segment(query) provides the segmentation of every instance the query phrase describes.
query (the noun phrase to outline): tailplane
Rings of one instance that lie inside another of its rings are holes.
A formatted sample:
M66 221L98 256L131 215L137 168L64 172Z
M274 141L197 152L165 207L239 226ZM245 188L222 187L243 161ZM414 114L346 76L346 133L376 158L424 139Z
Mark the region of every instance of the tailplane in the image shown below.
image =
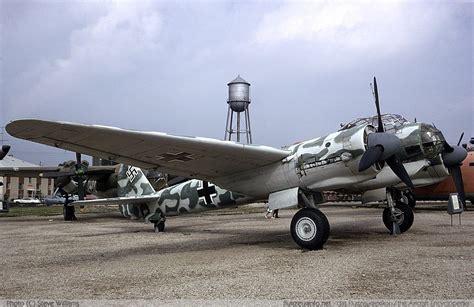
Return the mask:
M153 187L148 180L145 175L140 168L132 166L122 164L120 167L118 177L118 197L139 196L150 195L156 192Z

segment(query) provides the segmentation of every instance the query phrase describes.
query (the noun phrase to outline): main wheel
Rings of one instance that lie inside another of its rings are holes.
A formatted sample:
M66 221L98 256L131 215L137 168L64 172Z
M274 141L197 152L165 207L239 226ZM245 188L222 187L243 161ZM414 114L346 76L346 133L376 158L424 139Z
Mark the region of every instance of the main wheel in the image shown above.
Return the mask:
M154 229L156 233L161 232L163 232L165 228L165 222L163 221L159 221L154 224Z
M75 215L75 207L73 206L69 206L65 205L64 207L63 205L63 212L64 220L67 221L73 221L77 220L76 216Z
M395 206L395 213L394 220L398 223L401 234L402 233L408 230L412 226L414 219L414 214L412 208L406 204L401 202L397 202ZM383 212L383 222L387 229L392 233L392 225L393 227L392 220L392 216L390 208L385 208Z
M293 239L299 246L311 250L321 249L328 239L330 230L329 223L325 215L317 209L311 208L303 208L296 213L292 219L290 228Z

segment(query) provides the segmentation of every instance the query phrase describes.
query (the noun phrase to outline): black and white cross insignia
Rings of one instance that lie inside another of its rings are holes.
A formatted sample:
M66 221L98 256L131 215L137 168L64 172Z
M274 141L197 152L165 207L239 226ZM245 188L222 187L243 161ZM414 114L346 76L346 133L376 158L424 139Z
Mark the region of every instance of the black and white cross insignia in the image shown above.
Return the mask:
M205 204L207 205L214 204L213 198L218 195L214 184L209 184L208 182L204 181L200 181L199 186L197 190L198 193L199 201L204 200Z
M189 153L183 152L180 152L176 153L167 153L160 155L156 156L157 159L164 162L184 162L192 160L194 160L193 155Z
M134 167L132 166L128 166L128 168L126 174L130 181L131 182L133 183L134 180L138 174L138 170Z

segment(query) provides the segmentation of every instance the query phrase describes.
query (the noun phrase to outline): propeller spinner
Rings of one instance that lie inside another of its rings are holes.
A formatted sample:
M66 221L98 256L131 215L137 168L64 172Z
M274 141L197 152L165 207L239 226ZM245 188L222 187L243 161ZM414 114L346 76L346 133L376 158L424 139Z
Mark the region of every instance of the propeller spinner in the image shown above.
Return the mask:
M410 188L414 188L413 184L405 168L397 155L401 148L401 142L394 134L386 133L384 128L379 103L379 99L376 79L374 76L374 93L378 119L378 126L377 131L368 135L367 148L360 161L359 166L359 171L361 172L367 169L377 163L386 162L395 174Z

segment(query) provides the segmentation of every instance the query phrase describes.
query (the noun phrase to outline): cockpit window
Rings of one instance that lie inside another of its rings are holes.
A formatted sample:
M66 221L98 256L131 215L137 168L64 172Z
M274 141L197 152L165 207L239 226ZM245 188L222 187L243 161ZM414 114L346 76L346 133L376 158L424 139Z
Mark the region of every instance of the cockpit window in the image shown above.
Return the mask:
M405 118L400 115L396 114L382 114L382 121L387 132L393 132L401 126L408 122ZM358 126L365 125L369 124L377 128L378 126L378 120L377 116L372 116L374 117L359 118L343 126L339 131L346 130Z

